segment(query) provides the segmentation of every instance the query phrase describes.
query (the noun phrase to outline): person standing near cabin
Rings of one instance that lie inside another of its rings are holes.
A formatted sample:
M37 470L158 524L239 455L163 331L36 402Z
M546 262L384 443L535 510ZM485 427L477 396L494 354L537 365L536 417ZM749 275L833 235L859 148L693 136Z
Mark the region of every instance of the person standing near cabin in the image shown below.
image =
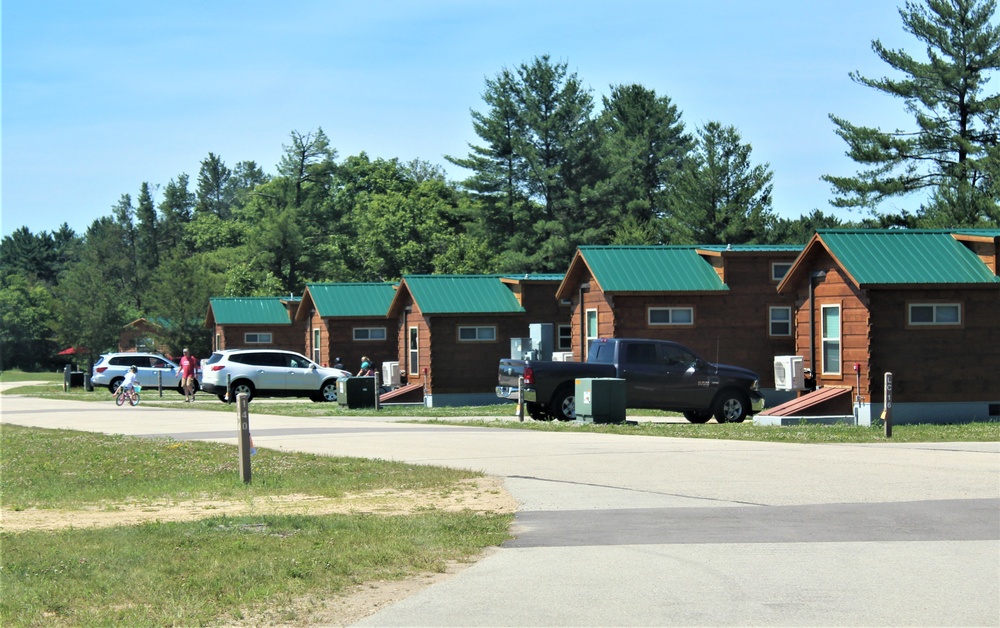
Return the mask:
M185 398L185 402L193 402L195 397L195 392L194 388L195 384L196 373L199 366L199 361L195 356L191 355L188 348L184 348L182 357L179 362L180 366L177 376L181 377L181 384L184 390Z
M370 358L363 356L360 370L356 375L360 377L365 376L374 376L375 372L372 366Z

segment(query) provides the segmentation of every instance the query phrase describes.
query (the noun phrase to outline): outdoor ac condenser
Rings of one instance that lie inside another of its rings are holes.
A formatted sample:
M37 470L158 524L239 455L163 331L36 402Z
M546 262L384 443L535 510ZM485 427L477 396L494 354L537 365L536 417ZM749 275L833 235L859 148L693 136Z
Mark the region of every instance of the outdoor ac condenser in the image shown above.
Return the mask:
M774 369L775 389L784 391L801 390L805 388L804 384L803 359L801 356L776 356L774 359Z
M383 385L395 388L399 387L401 383L400 369L398 360L391 362L383 362L382 367Z

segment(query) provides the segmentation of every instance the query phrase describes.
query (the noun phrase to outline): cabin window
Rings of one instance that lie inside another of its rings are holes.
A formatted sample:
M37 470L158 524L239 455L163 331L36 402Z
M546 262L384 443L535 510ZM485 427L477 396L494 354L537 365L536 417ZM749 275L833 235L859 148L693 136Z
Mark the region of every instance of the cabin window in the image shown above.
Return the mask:
M572 351L572 325L559 325L558 330L557 347L559 351Z
M312 358L315 363L320 363L320 329L314 328L312 331Z
M908 324L914 326L956 326L961 325L961 305L956 303L915 303L908 306Z
M492 326L460 326L458 329L458 340L461 342L492 342L496 340L496 327Z
M221 334L216 333L215 338L215 350L221 350L222 348L222 339Z
M791 262L772 262L770 266L771 268L771 281L776 282L780 282L785 276L791 268L792 264Z
M354 341L384 341L386 338L386 327L379 327L363 328L359 327L357 328L353 328L353 337Z
M769 336L787 337L792 335L792 308L785 306L771 306L769 309Z
M825 305L821 307L822 319L822 374L841 375L841 314L839 305Z
M410 327L409 330L408 346L409 368L409 374L414 375L419 375L419 354L418 331L418 327Z
M650 307L647 311L649 326L689 326L693 324L693 307Z
M249 332L244 334L244 342L247 344L268 344L272 343L272 334L268 332Z

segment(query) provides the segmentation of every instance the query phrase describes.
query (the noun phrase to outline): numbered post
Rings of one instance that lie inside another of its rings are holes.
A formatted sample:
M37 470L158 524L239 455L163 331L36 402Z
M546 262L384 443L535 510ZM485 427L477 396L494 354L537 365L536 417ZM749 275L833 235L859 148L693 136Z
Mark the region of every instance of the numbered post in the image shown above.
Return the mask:
M245 393L240 393L237 397L236 403L238 422L238 449L240 464L241 477L244 483L251 483L251 466L250 459L252 447L249 426L249 396Z
M884 422L884 432L886 438L891 438L892 434L892 374L886 371L884 382L884 409L882 414L882 418Z

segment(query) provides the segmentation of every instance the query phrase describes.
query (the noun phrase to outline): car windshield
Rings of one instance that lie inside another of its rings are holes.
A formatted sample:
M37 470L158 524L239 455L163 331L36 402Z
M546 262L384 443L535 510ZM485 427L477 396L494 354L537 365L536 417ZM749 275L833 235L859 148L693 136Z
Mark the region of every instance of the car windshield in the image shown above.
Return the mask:
M213 364L220 361L222 358L222 354L218 353L214 353L204 362L207 364Z

